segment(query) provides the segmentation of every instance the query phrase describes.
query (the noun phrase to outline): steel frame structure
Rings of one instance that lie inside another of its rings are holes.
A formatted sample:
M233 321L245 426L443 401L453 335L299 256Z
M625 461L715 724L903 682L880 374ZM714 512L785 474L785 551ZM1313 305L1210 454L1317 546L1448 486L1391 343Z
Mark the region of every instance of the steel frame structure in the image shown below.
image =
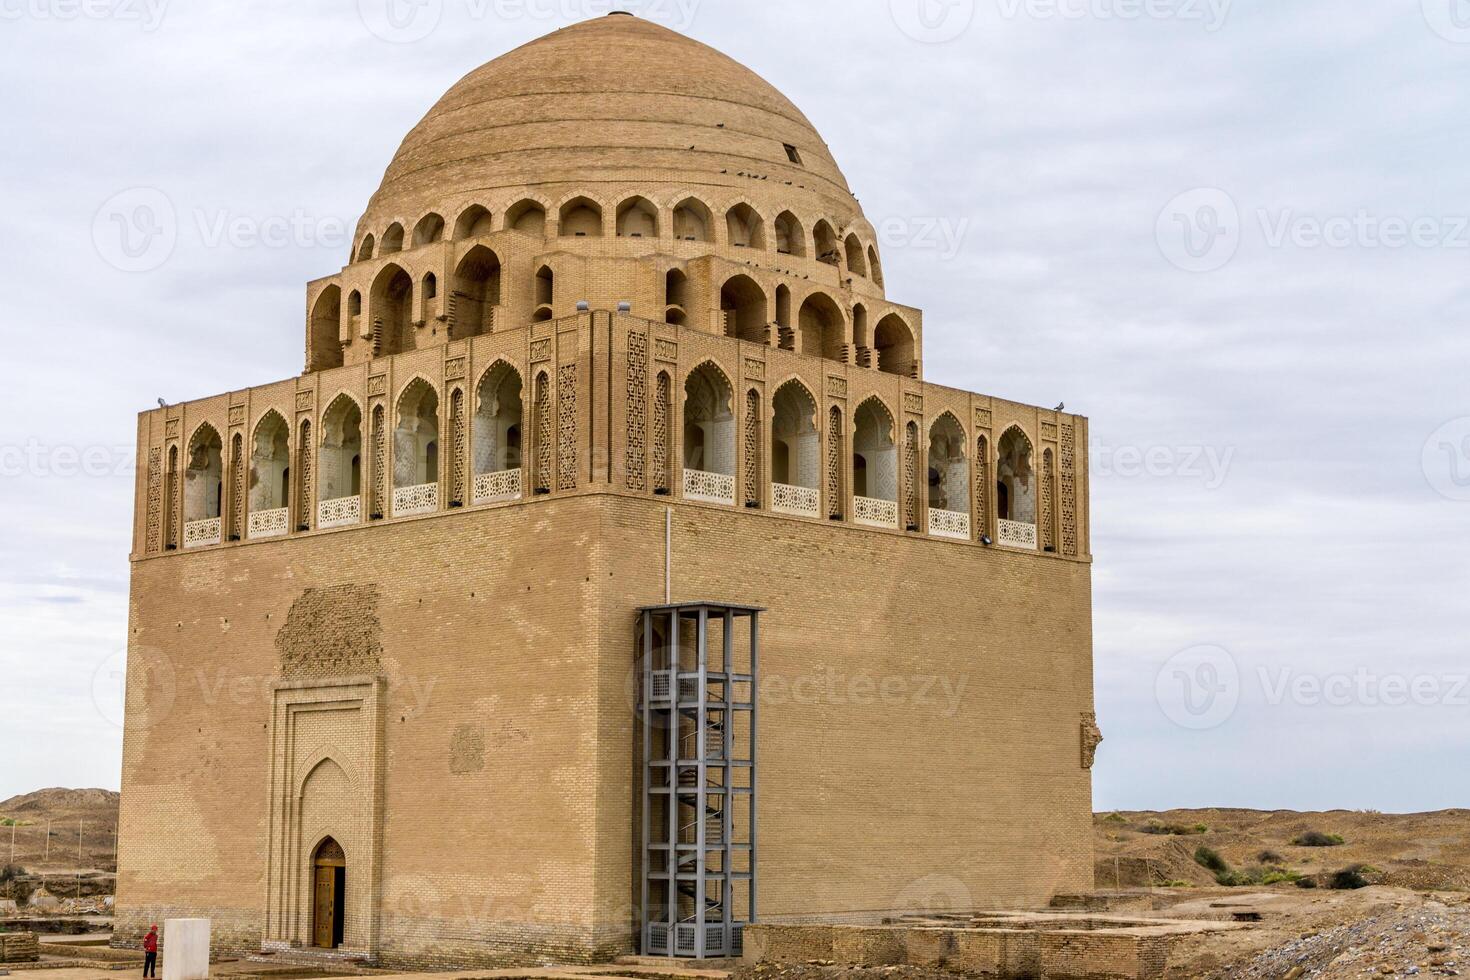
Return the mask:
M740 956L745 924L756 921L757 688L760 608L719 603L699 602L643 608L639 611L638 636L643 787L640 813L642 853L640 948L644 954L698 959ZM739 621L748 619L748 638L743 643ZM710 644L712 629L717 631L718 643Z

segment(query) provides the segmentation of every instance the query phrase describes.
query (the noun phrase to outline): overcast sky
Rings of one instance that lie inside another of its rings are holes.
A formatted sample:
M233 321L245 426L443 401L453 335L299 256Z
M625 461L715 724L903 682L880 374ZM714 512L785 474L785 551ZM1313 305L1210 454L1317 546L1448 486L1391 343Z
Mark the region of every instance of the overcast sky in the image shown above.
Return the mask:
M1470 1L1454 0L653 0L621 4L723 50L785 90L824 134L883 239L889 295L925 310L928 380L1088 415L1092 420L1096 662L1103 744L1094 774L1098 809L1217 805L1412 810L1469 805L1470 366ZM135 412L288 377L301 370L304 283L342 267L350 229L404 134L452 82L481 63L554 28L608 11L607 0L232 0L0 0L0 311L6 383L0 415L0 798L48 785L118 787L117 681L125 640ZM178 234L166 259L122 253L113 217L161 202Z

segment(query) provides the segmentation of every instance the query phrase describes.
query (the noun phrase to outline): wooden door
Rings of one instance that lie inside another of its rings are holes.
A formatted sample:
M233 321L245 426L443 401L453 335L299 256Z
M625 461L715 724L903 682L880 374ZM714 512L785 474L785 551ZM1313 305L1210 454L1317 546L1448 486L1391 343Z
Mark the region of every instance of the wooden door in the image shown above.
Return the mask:
M314 869L314 918L313 941L315 946L334 949L336 928L335 918L337 902L336 897L336 868L329 866L319 866Z

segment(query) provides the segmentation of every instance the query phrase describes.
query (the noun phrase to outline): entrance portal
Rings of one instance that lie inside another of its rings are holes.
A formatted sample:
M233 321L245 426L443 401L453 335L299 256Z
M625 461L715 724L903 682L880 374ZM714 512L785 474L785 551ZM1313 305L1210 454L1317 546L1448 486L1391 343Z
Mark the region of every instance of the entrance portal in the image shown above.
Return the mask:
M318 846L314 859L313 942L316 947L335 949L342 944L344 933L345 903L345 855L340 845L329 836Z

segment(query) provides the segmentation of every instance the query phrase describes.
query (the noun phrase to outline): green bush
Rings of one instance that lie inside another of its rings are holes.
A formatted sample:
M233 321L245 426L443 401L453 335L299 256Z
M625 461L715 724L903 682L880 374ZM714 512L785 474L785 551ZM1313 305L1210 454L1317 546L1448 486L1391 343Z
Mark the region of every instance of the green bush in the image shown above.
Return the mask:
M1344 845L1345 841L1342 836L1334 834L1327 834L1314 831L1300 835L1291 842L1296 846L1305 847L1331 847Z
M1300 883L1302 876L1294 871L1279 868L1266 871L1259 884L1266 885L1271 885L1283 882Z
M1230 873L1229 865L1217 852L1208 847L1201 845L1194 853L1194 860L1203 867L1219 875Z
M1135 829L1143 833L1155 835L1176 836L1187 836L1205 834L1210 830L1206 825L1198 824L1187 826L1172 824L1165 824L1157 820L1150 820L1148 823Z
M1263 850L1257 855L1257 859L1262 865L1273 866L1283 866L1286 862L1286 858L1276 852L1269 850Z
M1103 822L1107 823L1122 824L1127 824L1127 819L1117 812L1113 812L1103 818Z

